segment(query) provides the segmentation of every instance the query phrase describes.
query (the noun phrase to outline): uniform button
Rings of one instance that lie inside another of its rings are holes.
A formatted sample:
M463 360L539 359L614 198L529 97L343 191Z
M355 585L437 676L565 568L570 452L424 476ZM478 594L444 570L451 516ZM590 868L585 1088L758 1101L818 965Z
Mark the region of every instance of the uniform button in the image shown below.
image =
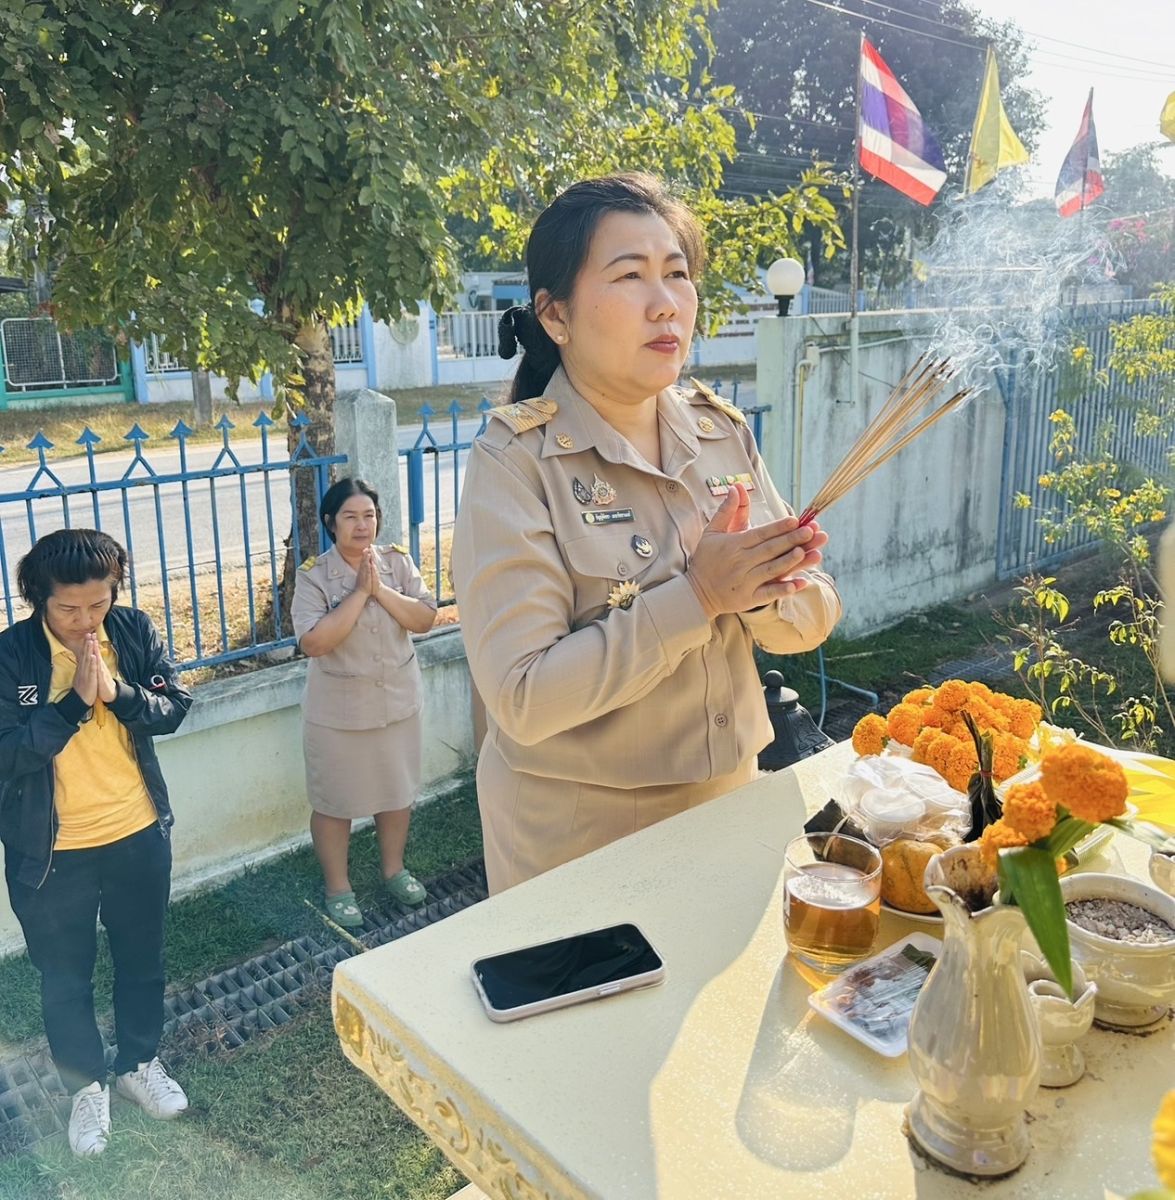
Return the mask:
M677 491L679 486L676 481L672 481L667 482L665 486L667 491L672 493Z
M622 578L628 574L629 568L623 563L617 564L617 574Z
M375 603L374 598L367 600L366 607L370 608L374 607Z
M717 727L722 728L726 727L728 720L726 713L719 713L714 717L714 722Z

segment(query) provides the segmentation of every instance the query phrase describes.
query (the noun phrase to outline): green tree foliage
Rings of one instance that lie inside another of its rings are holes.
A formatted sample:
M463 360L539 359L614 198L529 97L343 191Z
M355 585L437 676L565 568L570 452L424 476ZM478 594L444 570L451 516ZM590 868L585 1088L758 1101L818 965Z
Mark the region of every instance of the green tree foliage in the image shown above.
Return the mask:
M1013 126L1030 151L1044 123L1044 98L1024 85L1029 67L1023 35L1012 23L996 25L980 17L977 6L956 0L902 0L880 5L876 0L837 0L836 6L858 17L804 0L743 0L722 5L711 23L716 49L712 70L717 81L735 87L740 105L759 116L740 129L737 159L726 175L727 193L755 196L788 187L815 158L847 176L853 171L855 95L860 33L862 28L903 83L942 145L950 177L930 213L887 186L865 178L861 199L861 240L867 272L888 284L902 279L909 262L909 239L925 233L943 196L960 193L988 43L994 43L999 64L1003 100ZM817 281L848 279L847 255L823 272L817 269Z
M455 246L445 224L451 214L489 223L504 252L515 255L533 212L575 177L620 165L657 170L677 181L722 234L744 241L717 257L730 281L750 279L756 260L788 249L808 222L834 246L840 235L816 174L761 210L717 205L723 163L734 151L734 133L717 105L730 100L705 74L707 0L287 0L7 0L0 13L0 203L41 202L54 222L24 222L18 250L54 263L56 315L67 325L107 325L135 338L153 332L193 366L252 380L271 369L284 400L310 416L310 445L331 452L334 375L327 323L354 314L364 299L377 317L396 317L425 297L439 307L456 281ZM309 493L298 502L304 539L317 527Z
M1115 255L1116 280L1134 286L1137 294L1146 295L1163 280L1169 278L1175 259L1175 178L1164 171L1159 157L1160 143L1151 142L1138 145L1120 153L1108 155L1104 170L1106 190L1099 203L1108 215L1107 234Z

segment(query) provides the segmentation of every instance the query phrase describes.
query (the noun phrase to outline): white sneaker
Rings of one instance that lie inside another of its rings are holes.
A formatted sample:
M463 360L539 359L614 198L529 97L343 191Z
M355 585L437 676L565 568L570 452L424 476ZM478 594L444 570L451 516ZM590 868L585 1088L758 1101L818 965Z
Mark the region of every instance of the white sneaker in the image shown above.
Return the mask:
M171 1120L187 1109L189 1100L180 1085L168 1075L157 1057L148 1062L139 1065L138 1069L116 1076L116 1089L120 1094L136 1103L150 1116L159 1120Z
M109 1088L95 1081L73 1094L68 1132L69 1147L75 1155L84 1157L100 1155L106 1148L111 1130L109 1105L110 1099Z

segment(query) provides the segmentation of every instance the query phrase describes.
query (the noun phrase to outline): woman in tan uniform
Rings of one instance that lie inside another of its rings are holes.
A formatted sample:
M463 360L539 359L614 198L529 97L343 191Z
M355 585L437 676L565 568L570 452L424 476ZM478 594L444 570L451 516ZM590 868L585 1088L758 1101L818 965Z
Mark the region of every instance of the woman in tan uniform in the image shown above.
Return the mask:
M325 554L302 564L296 579L291 619L302 650L310 659L303 705L305 762L313 844L324 874L327 913L340 925L358 928L363 922L348 876L349 837L353 818L374 816L386 888L395 900L414 907L424 902L426 890L403 864L411 807L418 793L421 769L421 675L409 634L427 632L435 622L436 606L407 550L397 545L375 546L381 519L377 493L363 481L345 477L326 490L319 515L334 544Z
M560 196L537 220L526 251L533 306L509 310L502 319L500 351L506 358L523 349L510 404L498 409L471 451L454 538L452 570L472 676L487 709L489 730L479 758L478 787L490 889L496 892L746 782L757 773L757 754L773 737L752 655L753 642L776 654L807 650L823 642L841 613L832 579L816 569L827 537L815 524L802 529L769 480L742 414L706 389L676 389L694 329L703 247L697 220L650 176L621 176L579 183Z

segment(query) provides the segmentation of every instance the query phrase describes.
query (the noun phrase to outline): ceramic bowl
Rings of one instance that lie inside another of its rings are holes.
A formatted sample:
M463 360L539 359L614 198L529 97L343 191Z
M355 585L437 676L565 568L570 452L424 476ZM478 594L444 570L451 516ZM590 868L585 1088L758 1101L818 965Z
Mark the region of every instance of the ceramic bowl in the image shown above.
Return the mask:
M1158 888L1171 896L1175 896L1175 855L1161 853L1154 849L1150 855L1149 870L1151 878Z
M1168 942L1145 945L1128 943L1100 936L1068 921L1072 958L1098 987L1094 1016L1100 1023L1125 1028L1138 1028L1152 1024L1163 1018L1175 999L1175 943ZM1144 908L1175 927L1175 899L1142 882L1120 876L1088 872L1061 877L1060 884L1065 902L1087 899L1116 899Z

